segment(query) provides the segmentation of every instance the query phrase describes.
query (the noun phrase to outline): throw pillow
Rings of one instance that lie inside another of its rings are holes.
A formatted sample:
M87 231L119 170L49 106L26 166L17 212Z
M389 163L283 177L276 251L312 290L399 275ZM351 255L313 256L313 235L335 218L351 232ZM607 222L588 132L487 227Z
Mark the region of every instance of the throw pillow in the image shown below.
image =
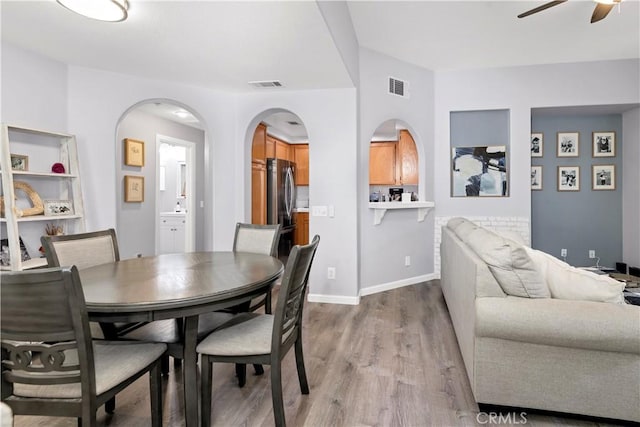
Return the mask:
M580 300L621 304L625 304L623 293L626 284L604 275L600 275L573 267L551 255L538 250L527 248L528 253L535 261L549 288L552 298L572 300Z
M465 241L488 266L496 280L507 295L530 298L550 298L550 292L541 274L533 261L526 252L525 247L509 239L503 237L486 229L480 227L468 234Z

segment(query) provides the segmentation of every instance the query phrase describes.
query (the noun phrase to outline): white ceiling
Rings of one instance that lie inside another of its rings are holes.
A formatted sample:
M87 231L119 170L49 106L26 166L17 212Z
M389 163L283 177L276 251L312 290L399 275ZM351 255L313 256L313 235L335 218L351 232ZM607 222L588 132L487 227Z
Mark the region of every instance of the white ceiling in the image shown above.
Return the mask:
M2 40L69 64L220 90L240 92L354 87L316 1L166 1L130 0L129 20L119 23L104 23L77 15L58 5L54 0L40 1L28 0L16 1L0 0ZM640 57L640 0L625 0L601 22L589 24L595 2L573 0L523 19L517 19L517 15L547 1L391 1L347 1L358 43L362 46L432 70L461 69L634 58ZM250 80L281 80L284 89L256 89L247 84Z

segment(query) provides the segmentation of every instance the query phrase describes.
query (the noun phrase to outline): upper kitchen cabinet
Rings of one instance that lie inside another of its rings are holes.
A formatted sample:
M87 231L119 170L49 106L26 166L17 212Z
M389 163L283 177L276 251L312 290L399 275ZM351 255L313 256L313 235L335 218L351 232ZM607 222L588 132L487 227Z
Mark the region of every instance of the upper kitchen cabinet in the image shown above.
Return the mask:
M292 161L291 148L289 144L278 139L274 138L275 142L275 158L285 160Z
M252 160L262 160L264 161L267 157L267 132L266 134L267 127L261 122L256 128L253 138L252 149Z
M396 142L372 142L370 146L369 169L369 177L370 185L396 185L396 166L397 162L396 157Z
M369 185L417 185L419 173L417 148L411 134L406 130L399 130L398 141L371 142L370 147L369 170Z
M295 144L291 146L293 153L293 160L296 166L295 171L295 181L296 185L303 186L309 186L309 144Z

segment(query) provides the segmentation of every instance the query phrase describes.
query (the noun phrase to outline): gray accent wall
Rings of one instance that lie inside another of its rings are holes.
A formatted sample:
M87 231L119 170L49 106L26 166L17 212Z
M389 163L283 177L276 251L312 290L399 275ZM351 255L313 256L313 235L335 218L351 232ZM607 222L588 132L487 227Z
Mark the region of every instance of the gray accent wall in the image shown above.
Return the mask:
M542 165L543 189L531 192L532 202L531 226L532 232L532 247L536 248L560 258L562 247L567 249L567 263L576 266L594 266L596 259L589 259L587 252L593 248L600 259L600 265L615 267L615 261L622 261L622 211L623 165L622 158L624 139L622 132L622 118L620 114L603 115L539 116L533 109L531 132L543 132L544 138L543 158L531 158L532 165ZM592 157L592 135L593 131L616 131L616 157ZM615 164L616 190L592 190L592 168L594 164ZM580 166L580 192L557 191L557 166ZM579 132L579 157L557 157L556 149L557 132L575 132Z

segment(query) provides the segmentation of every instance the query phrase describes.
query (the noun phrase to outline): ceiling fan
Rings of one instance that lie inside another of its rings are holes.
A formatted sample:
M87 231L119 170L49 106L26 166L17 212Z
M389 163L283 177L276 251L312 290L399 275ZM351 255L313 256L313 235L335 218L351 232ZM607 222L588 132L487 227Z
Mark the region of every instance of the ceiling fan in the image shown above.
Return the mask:
M594 23L604 19L615 5L620 3L623 0L596 0L596 5L590 21L592 23ZM523 18L539 12L566 2L568 0L558 0L549 2L530 10L518 15L518 18Z

